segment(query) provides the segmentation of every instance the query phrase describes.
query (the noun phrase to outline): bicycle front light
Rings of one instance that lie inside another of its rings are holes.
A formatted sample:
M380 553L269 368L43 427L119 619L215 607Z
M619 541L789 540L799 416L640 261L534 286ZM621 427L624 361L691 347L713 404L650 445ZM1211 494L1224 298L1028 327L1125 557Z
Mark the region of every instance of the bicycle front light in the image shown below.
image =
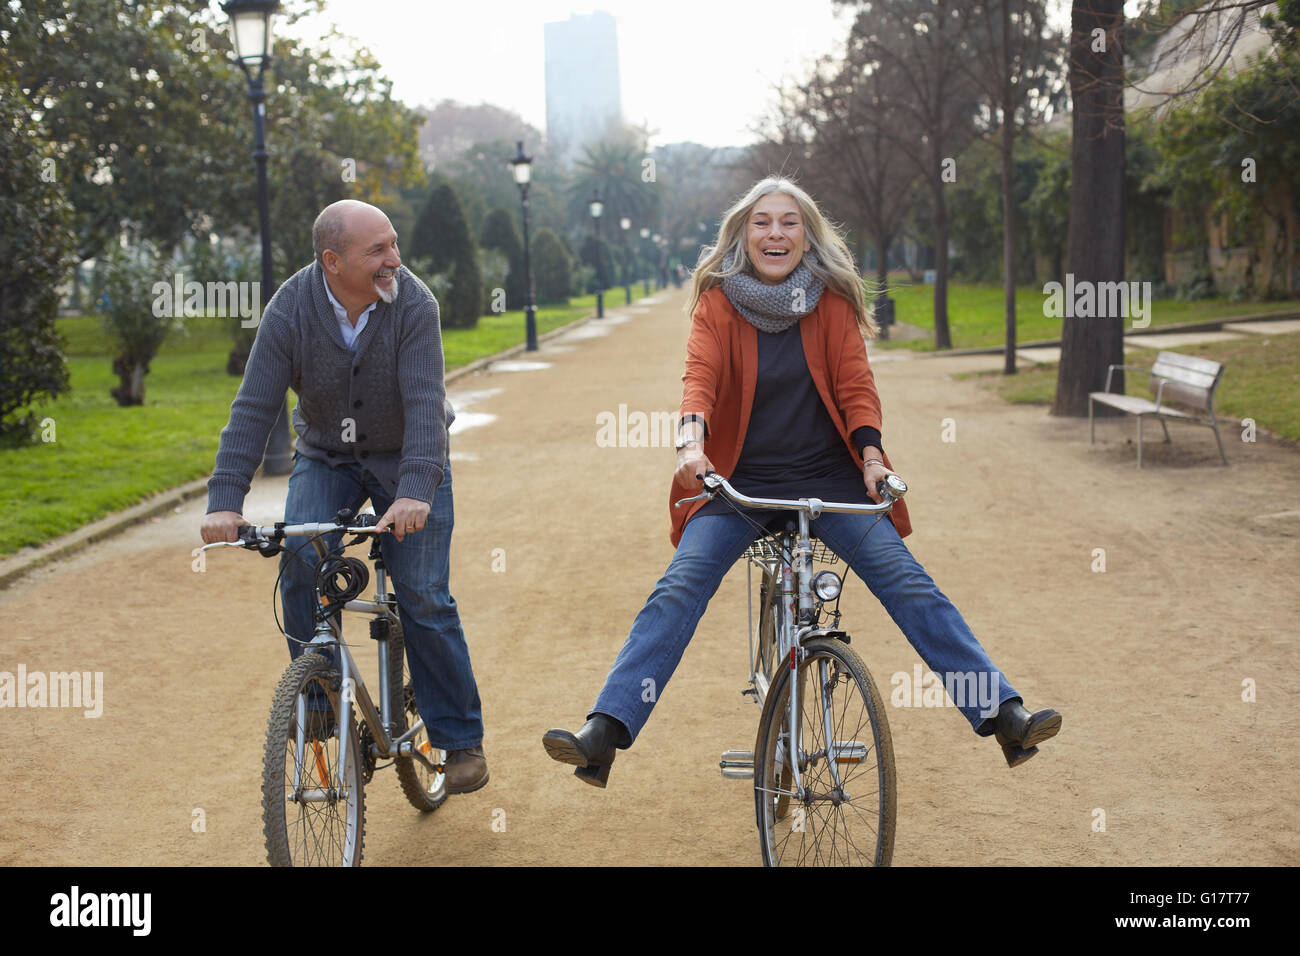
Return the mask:
M812 584L815 594L823 601L833 600L839 596L842 588L842 579L832 570L823 570L814 577Z

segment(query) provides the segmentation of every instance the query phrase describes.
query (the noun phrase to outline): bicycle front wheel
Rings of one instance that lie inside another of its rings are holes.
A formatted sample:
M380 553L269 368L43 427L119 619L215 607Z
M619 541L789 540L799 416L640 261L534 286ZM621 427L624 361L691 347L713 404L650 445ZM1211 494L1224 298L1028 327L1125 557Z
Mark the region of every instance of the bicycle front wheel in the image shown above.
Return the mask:
M785 666L776 675L761 719L754 753L756 811L764 865L806 866L889 865L893 849L896 803L895 767L884 704L866 667L849 645L833 638L809 640L804 646L805 655L796 672ZM790 694L797 688L796 726L790 727Z
M361 863L364 834L364 799L357 728L351 719L346 727L339 726L341 676L335 665L317 653L305 653L289 664L276 691L268 721L264 754L263 817L268 860L272 866L355 866ZM307 705L311 699L328 702L328 711L311 711ZM300 750L298 727L299 706L306 713ZM346 757L340 765L340 744L346 737Z

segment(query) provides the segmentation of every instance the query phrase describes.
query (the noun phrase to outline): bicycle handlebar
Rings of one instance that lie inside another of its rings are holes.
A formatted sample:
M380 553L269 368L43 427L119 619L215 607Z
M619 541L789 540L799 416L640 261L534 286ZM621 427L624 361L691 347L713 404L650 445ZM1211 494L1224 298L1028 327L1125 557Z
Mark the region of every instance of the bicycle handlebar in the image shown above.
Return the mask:
M372 515L358 515L356 521L369 522L357 525L347 525L334 522L321 522L287 525L281 522L268 526L242 525L236 530L240 540L233 542L227 541L211 543L203 546L201 550L225 546L259 550L261 545L279 541L286 537L337 533L361 535L390 533L388 528L378 532L374 526L378 519Z
M676 501L673 508L678 508L687 503L702 500L711 500L720 491L736 503L749 508L807 511L812 519L824 512L878 514L891 512L894 501L901 499L907 493L907 485L899 476L891 474L884 480L877 483L877 491L883 498L881 503L868 505L853 503L824 502L816 497L795 500L783 499L755 498L738 493L725 478L712 471L701 477L705 487L699 495Z

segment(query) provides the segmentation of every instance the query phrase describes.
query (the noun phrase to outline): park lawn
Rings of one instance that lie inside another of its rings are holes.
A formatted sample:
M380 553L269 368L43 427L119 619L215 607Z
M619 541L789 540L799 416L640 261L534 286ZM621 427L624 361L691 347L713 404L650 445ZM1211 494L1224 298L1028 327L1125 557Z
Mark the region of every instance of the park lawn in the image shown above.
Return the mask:
M1225 364L1226 369L1216 394L1216 411L1221 423L1230 429L1243 419L1250 418L1261 428L1292 441L1300 441L1300 332L1281 335L1245 335L1236 340L1178 347L1177 352L1205 358ZM997 372L977 373L1009 402L1051 405L1055 395L1058 367L1055 363L1022 371L1011 377ZM1126 394L1151 398L1147 376L1130 372L1125 376ZM1137 349L1127 353L1126 364L1148 368L1154 363L1158 350Z
M58 319L71 381L71 391L35 409L37 418L53 420L45 433L54 439L15 449L0 449L0 555L41 543L163 491L211 473L219 438L240 380L224 373L231 340L226 319L191 319L184 331L173 333L153 361L145 383L145 406L120 409L108 393L117 383L97 316L76 316ZM522 310L481 317L477 328L444 330L445 364L449 370L524 342L524 315ZM539 307L537 315L538 335L594 313L595 296L573 298L567 307ZM625 301L622 288L606 294L608 308L616 308ZM633 299L642 298L640 287L634 287ZM289 392L290 408L296 398Z
M1000 345L1005 343L1005 322L1003 292L1001 284L973 283L948 283L949 329L953 347L958 349ZM1157 299L1150 304L1150 327L1256 314L1300 311L1300 303L1295 300L1263 302L1232 302L1223 297L1193 301ZM925 339L880 341L882 347L933 351L933 285L900 285L890 287L890 296L895 299L896 320L925 330L929 336ZM1043 311L1045 296L1040 286L1019 286L1016 297L1018 344L1060 338L1063 319L1044 316Z

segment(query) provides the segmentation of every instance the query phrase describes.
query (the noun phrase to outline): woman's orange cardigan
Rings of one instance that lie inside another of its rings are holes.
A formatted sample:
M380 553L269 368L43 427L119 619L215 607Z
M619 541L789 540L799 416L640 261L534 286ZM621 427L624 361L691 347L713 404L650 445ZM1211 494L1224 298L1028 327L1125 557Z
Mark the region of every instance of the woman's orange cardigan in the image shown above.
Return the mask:
M687 348L680 415L698 414L706 421L705 453L719 474L730 477L739 459L752 410L758 363L756 328L735 310L719 285L703 293L695 310ZM828 289L821 295L817 307L799 321L803 349L814 384L854 461L862 468L861 458L850 437L854 430L865 425L883 432L880 403L863 340L850 301ZM677 546L685 523L705 502L674 509L671 502L696 495L701 490L693 478L689 487L674 480L670 491L671 543ZM897 501L890 516L901 538L912 532L905 503ZM893 470L887 455L883 456L885 465Z

